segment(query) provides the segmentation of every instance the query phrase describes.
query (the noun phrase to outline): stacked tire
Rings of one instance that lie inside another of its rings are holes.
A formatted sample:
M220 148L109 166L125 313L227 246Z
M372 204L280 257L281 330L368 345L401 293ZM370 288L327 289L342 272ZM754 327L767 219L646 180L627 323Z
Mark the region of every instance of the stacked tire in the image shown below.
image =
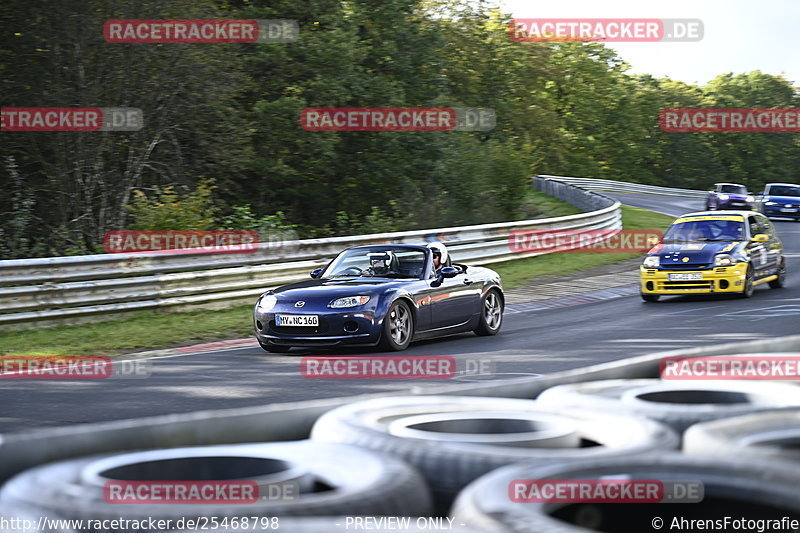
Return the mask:
M311 431L312 440L351 444L395 457L417 469L425 479L433 494L437 513L445 513L458 493L471 481L499 467L520 462L540 464L589 458L624 457L645 453L674 450L680 444L677 434L661 424L640 417L612 415L594 410L546 406L534 400L499 398L444 396L398 396L361 401L331 410L320 417Z
M88 519L171 520L202 515L220 518L244 517L379 516L427 516L431 514L431 500L426 484L415 470L401 461L352 446L308 441L166 449L86 457L56 462L27 470L10 479L0 491L0 504L9 507L23 507L44 516L56 515L69 519ZM247 481L258 487L258 497L243 503L236 502L170 503L151 502L128 505L109 499L106 487L117 482L165 482L173 480L211 482ZM266 489L292 486L293 494L272 498Z

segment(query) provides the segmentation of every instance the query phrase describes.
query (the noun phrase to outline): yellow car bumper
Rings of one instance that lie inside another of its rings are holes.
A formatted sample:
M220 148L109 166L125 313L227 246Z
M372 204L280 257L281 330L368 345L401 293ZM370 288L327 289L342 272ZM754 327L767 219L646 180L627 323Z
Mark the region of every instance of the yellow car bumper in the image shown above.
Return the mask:
M728 267L714 267L710 269L698 271L663 270L640 267L640 277L641 293L646 294L656 294L660 295L681 294L737 293L743 291L748 263L742 262ZM696 280L680 280L670 279L670 274L698 274L702 274L702 279Z

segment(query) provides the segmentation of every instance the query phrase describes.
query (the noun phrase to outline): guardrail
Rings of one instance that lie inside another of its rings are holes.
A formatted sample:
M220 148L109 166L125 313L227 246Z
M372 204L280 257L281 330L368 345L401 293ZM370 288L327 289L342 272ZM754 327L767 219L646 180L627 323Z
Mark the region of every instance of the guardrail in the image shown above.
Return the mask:
M535 188L570 203L586 212L568 216L501 223L329 238L286 241L277 246L275 242L261 243L255 253L225 254L112 254L0 261L0 330L17 329L25 327L47 327L103 320L142 310L174 310L186 308L219 308L244 303L252 303L264 291L277 286L306 278L310 270L322 266L343 248L359 245L386 243L419 243L437 240L447 243L454 257L463 262L486 265L545 253L512 254L507 244L510 231L532 229L621 229L620 203L589 188L627 187L638 192L658 192L665 188L590 179L538 176L531 179ZM666 189L676 196L682 189Z
M0 292L0 330L25 327L44 327L95 321L143 310L193 308L216 308L254 301L264 290L307 277L310 270L324 265L343 248L358 245L385 243L420 243L435 240L445 242L458 261L477 264L490 264L542 253L520 254L511 252L508 246L508 236L512 230L539 229L621 229L620 203L606 196L574 187L554 180L533 178L536 187L589 212L560 217L490 224L365 235L291 241L277 247L272 243L262 243L255 253L227 254L113 254L0 261Z
M543 175L539 178L552 179L557 180L564 183L582 188L586 190L595 191L653 194L672 196L695 198L705 198L708 191L664 187L610 180L587 178L564 177Z

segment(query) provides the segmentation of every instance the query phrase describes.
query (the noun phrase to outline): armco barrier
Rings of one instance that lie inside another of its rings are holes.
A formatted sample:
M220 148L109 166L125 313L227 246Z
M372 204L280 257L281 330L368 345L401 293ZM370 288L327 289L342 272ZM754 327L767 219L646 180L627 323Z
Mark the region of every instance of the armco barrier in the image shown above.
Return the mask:
M255 253L229 254L115 254L0 261L0 298L0 330L53 326L101 320L136 311L188 308L215 308L254 302L267 289L306 278L310 270L324 265L343 248L357 245L387 243L421 243L437 240L447 243L453 256L466 263L489 264L520 258L521 254L512 253L507 245L510 231L528 229L621 229L620 203L606 196L549 180L534 178L534 182L543 190L588 212L568 216L490 224L320 239L296 240L277 247L274 243L262 243ZM536 251L525 256L542 254Z
M391 395L395 392L352 397L170 415L29 431L20 433L0 435L0 482L29 467L61 459L93 454L141 449L167 448L185 446L303 439L307 437L314 422L322 413L339 406L359 400ZM665 357L696 357L716 355L779 353L800 353L800 335L785 337L656 353L547 375L481 384L453 385L432 388L416 393L525 398L536 398L543 390L556 385L604 379L659 377L660 360Z
M585 178L538 176L531 179L535 188L572 204L585 212L577 215L502 223L330 238L298 240L281 243L262 243L255 253L227 254L113 254L0 261L0 330L54 326L102 320L142 310L174 310L186 308L218 308L254 302L258 295L270 288L306 278L310 270L322 266L343 248L359 245L385 243L420 243L435 240L446 242L454 257L463 262L486 265L544 253L515 254L508 249L508 235L514 230L537 229L621 229L620 203L593 190L636 192L692 197L703 196L704 192Z
M705 191L665 187L602 179L565 177L541 175L539 178L550 179L587 190L594 191L652 194L693 198L705 198L708 193Z

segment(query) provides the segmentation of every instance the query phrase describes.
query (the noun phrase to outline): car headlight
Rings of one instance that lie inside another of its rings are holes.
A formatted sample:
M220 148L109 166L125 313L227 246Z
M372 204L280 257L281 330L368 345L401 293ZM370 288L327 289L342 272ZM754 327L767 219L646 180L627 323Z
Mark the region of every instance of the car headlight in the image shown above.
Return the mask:
M745 199L745 200L747 203L751 203L755 202L755 198L752 196L747 196Z
M660 261L659 256L649 256L644 259L643 264L644 268L655 268L659 267L660 263Z
M714 259L714 265L721 267L729 266L733 265L736 261L735 261L734 257L729 254L717 254Z
M775 206L773 205L778 205L778 203L770 201L768 201L764 204L766 205Z
M720 194L718 198L721 200L727 200L729 199L729 195L725 194Z
M330 302L329 307L334 308L346 308L355 307L366 304L370 300L370 296L363 295L359 296L351 296L347 297L339 298Z
M274 308L277 302L277 298L274 294L269 294L262 297L259 301L258 306L258 310L264 312L268 312Z

